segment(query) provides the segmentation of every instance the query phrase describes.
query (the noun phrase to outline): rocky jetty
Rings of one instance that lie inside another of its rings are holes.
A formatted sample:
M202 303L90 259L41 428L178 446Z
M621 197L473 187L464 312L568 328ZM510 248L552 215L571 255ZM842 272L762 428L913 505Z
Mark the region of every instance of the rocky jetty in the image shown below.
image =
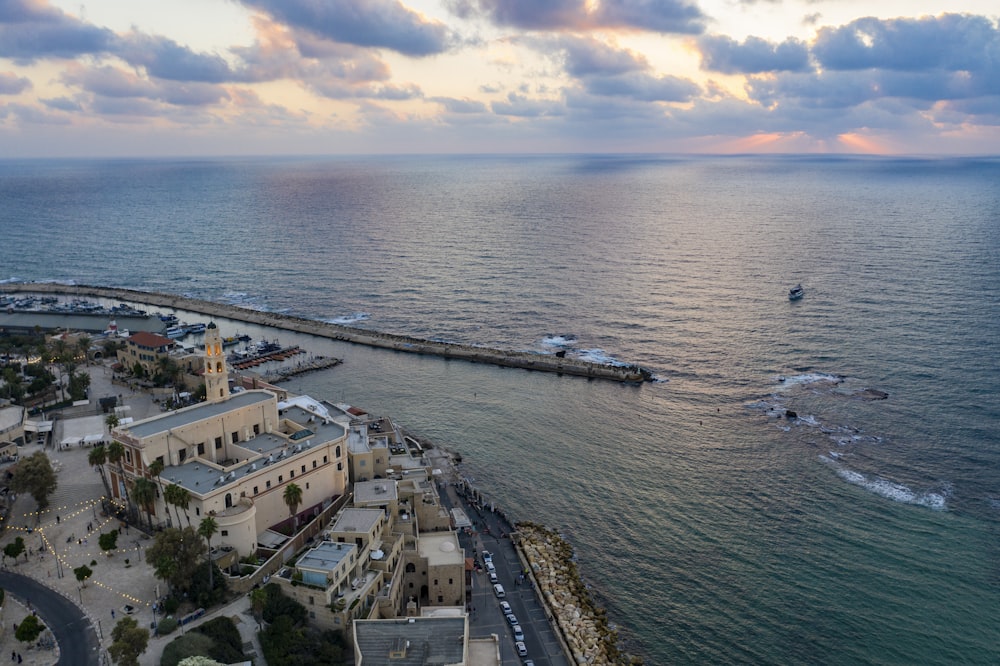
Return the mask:
M624 653L620 650L618 632L608 624L606 610L595 605L586 586L581 579L573 558L573 549L558 533L530 522L517 523L516 539L522 555L547 607L552 614L574 662L578 664L609 665L621 666L643 664L642 659Z

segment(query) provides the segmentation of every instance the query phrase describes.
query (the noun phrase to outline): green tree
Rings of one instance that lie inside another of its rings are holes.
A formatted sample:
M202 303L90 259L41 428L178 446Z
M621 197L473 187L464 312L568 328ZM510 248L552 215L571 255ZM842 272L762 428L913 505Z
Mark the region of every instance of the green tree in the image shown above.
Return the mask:
M182 523L181 522L179 510L180 500L180 493L185 489L175 484L169 484L163 491L164 502L174 507L175 513L177 520L176 527L181 527Z
M206 539L208 560L209 578L209 590L214 589L213 574L214 566L211 555L211 537L218 532L218 524L212 516L206 516L200 523L197 530L198 534Z
M120 619L112 631L112 643L108 651L117 666L138 666L138 657L145 652L149 641L149 630L139 627L135 619L127 616Z
M156 577L166 581L174 592L186 592L191 586L196 571L201 565L205 552L205 544L196 530L189 526L184 528L169 528L157 534L153 544L146 550L146 559L153 566Z
M117 529L114 529L109 532L101 534L98 539L99 547L109 555L111 554L111 551L115 550L117 545L117 540L119 533Z
M152 514L155 503L156 495L156 484L152 481L143 477L139 477L133 482L132 495L136 503L146 511L148 519L149 531L153 532Z
M49 495L57 488L57 477L46 454L40 451L20 461L11 481L11 487L16 493L29 492L36 501L39 512L48 506Z
M261 628L263 612L265 606L268 598L267 592L262 588L257 588L252 590L249 594L251 609L253 616L257 622L258 626L258 632Z
M293 528L297 533L297 509L301 503L303 494L301 489L296 483L289 483L286 487L283 496L284 501L289 508L290 514L293 519Z
M74 574L77 580L81 583L82 587L86 587L86 579L92 576L93 572L90 568L85 565L81 565L80 567L73 569Z
M91 380L90 374L84 371L80 371L69 374L69 391L71 400L83 400L87 398L87 390L90 386Z
M90 465L96 468L101 477L102 482L105 488L106 496L110 499L112 495L110 485L104 467L107 459L105 446L102 444L91 449L88 455L88 461Z
M33 644L38 638L38 637L46 628L36 615L32 614L25 617L18 626L14 636L20 641L27 644Z
M82 355L86 365L89 365L89 353L92 342L92 338L90 336L83 334L78 337L76 341L76 345L79 355Z
M16 562L17 558L22 554L25 554L27 560L26 546L22 537L18 536L14 541L5 545L3 551L4 558L9 557Z
M163 489L161 476L165 468L163 461L159 458L157 458L150 463L147 469L151 477L155 479L160 495L163 495Z

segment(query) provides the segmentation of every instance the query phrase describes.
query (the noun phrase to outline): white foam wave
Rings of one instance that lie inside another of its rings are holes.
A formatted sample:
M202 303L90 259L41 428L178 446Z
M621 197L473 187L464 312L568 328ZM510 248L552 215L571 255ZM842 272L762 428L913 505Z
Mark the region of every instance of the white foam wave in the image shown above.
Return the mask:
M778 376L777 380L783 387L796 386L807 386L819 383L841 383L846 379L842 376L823 373L809 373L800 375L788 376Z
M366 312L355 312L355 313L325 320L323 320L327 323L339 325L349 325L358 322L370 319L371 314Z
M606 354L604 350L600 349L583 349L578 352L577 356L581 359L585 361L597 364L616 366L622 366L626 364Z
M935 510L946 510L946 498L943 493L931 492L917 492L904 485L879 477L870 477L855 471L836 465L836 473L844 480L883 498L902 503L926 507Z
M546 347L568 348L578 339L573 335L549 335L542 339L541 344Z

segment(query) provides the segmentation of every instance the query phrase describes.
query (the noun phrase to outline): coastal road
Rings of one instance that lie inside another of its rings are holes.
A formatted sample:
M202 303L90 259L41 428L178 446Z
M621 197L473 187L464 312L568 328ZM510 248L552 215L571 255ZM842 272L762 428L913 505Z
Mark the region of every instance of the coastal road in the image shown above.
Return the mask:
M98 644L96 635L92 625L81 609L63 596L28 577L8 572L0 572L0 587L34 609L45 625L52 630L60 650L60 657L56 666L99 666Z

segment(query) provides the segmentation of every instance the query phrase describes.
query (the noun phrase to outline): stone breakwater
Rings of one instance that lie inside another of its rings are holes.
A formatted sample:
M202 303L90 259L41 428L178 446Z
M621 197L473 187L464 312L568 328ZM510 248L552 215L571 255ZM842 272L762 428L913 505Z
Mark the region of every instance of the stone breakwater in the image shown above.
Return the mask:
M562 635L567 650L577 664L609 665L618 666L643 664L641 659L624 653L620 650L618 633L608 623L605 609L598 607L592 602L589 592L580 577L574 561L572 547L554 531L532 523L522 522L517 524L516 541L531 576Z
M636 383L652 380L652 372L637 365L621 365L593 363L578 359L449 343L353 328L285 314L251 310L235 306L174 295L121 288L50 283L10 283L0 285L0 291L39 294L56 294L97 297L183 310L343 341L402 352L429 355L472 362L591 378Z

